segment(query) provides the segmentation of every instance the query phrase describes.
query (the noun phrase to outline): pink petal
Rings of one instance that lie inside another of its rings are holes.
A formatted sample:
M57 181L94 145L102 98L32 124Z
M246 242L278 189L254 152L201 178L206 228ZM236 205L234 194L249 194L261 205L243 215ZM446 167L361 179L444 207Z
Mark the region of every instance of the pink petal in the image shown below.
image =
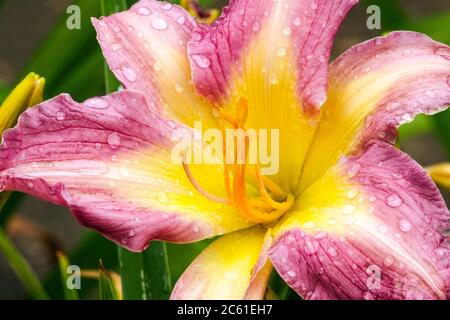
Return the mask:
M0 190L18 190L52 202L70 207L80 223L96 230L112 240L133 251L143 250L152 239L180 242L195 241L250 226L238 216L233 208L208 201L195 190L187 178L181 164L172 162L171 153L177 141L172 141L173 134L191 134L189 130L174 122L163 119L142 94L130 91L122 91L111 95L90 99L81 104L74 101L66 94L58 96L27 111L22 115L16 128L6 131L0 151ZM192 169L200 183L211 186L211 192L224 193L222 168L212 166ZM208 170L208 177L198 174L202 170Z
M387 36L373 39L350 49L330 65L330 78L329 99L322 109L324 110L305 164L301 190L305 188L319 177L343 155L357 152L375 139L392 143L397 139L397 129L401 124L412 121L418 113L433 114L443 110L450 104L450 47L434 41L427 36L419 33L402 31L391 33Z
M450 297L450 245L448 236L443 236L443 232L449 227L449 212L437 188L422 168L406 155L389 144L377 142L359 156L345 158L334 168L305 191L295 213L282 223L269 254L274 266L291 287L307 299L444 299Z
M205 121L215 122L212 118L209 105L197 95L191 82L191 75L187 51L187 42L196 24L192 17L181 7L165 2L153 0L141 0L126 11L92 21L97 33L97 38L111 70L126 88L137 90L149 96L151 100L160 102L160 111L165 113L168 117L179 120L192 126L195 119L195 115Z
M245 68L260 57L265 57L267 70L257 72L277 72L280 66L280 55L292 55L292 62L297 82L295 87L299 98L303 101L304 110L314 111L322 105L326 98L327 64L335 35L340 24L351 7L356 4L357 0L332 1L300 0L275 1L271 0L233 0L228 7L224 8L222 16L211 26L196 26L188 46L194 82L198 92L215 103L229 99L229 94ZM289 46L283 46L287 41Z

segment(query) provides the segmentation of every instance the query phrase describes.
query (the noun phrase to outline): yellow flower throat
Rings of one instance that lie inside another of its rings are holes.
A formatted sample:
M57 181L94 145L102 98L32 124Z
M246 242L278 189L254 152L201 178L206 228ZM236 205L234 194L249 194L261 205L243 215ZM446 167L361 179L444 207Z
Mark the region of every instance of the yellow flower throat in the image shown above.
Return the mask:
M269 223L275 221L291 208L295 199L293 195L284 191L274 182L269 177L261 175L260 165L255 163L253 170L247 170L250 165L248 159L249 137L245 136L245 155L246 159L244 164L236 164L237 160L231 165L224 161L224 182L227 198L219 197L211 194L202 188L193 176L188 164L183 162L183 168L187 176L191 183L198 192L208 199L215 202L226 204L234 206L239 214L250 221L257 223ZM219 120L223 138L225 141L225 131L226 125L230 125L235 129L245 129L248 113L248 103L246 99L240 98L235 116L222 109L219 109L220 116ZM251 198L247 197L246 192L246 185L247 173L250 175L257 185L259 192L259 197ZM226 144L223 140L223 147L224 159L226 159ZM235 157L236 155L236 142L235 145Z

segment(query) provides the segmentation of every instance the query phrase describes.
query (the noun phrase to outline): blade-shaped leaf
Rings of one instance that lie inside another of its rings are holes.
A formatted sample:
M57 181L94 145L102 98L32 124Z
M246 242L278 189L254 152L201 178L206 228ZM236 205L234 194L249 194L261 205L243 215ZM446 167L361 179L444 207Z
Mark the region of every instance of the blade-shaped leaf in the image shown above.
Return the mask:
M105 269L101 260L100 259L99 274L99 296L100 300L120 300L121 295L118 288L115 285L112 273L111 273Z
M154 299L159 300L168 298L172 289L172 283L170 273L166 244L163 242L158 242L154 241L151 245L149 249L141 253L133 253L119 247L119 262L122 281L123 293L124 299L133 300L143 300Z
M68 272L67 271L70 265L70 263L67 257L62 252L58 251L56 255L58 262L61 279L61 282L64 293L64 296L65 300L78 300L79 298L77 290L69 288L68 282L70 281Z
M28 291L34 299L43 300L48 299L48 296L38 278L33 271L31 267L27 261L20 252L2 228L0 228L0 253L2 253Z

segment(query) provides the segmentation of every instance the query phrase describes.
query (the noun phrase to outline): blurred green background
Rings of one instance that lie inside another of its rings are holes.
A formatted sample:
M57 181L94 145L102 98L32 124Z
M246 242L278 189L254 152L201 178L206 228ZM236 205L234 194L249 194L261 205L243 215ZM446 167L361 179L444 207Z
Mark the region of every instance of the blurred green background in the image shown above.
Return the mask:
M101 16L100 0L0 0L0 37L2 41L0 48L0 102L11 88L28 72L33 71L46 78L47 82L45 93L48 98L67 91L77 100L81 101L89 97L105 94L103 59L89 18ZM27 196L15 194L14 198L0 217L0 225L5 227L11 237L30 262L53 298L63 298L54 251L60 249L69 254L71 262L85 268L97 268L100 257L106 268L117 269L116 246L94 233L81 228L66 209L51 205ZM360 3L350 14L340 30L334 47L333 58L357 43L389 31L402 29L421 31L442 42L450 44L450 0L383 0L371 1L367 0ZM450 150L450 111L431 117L419 117L414 123L401 127L400 147L424 166L449 160ZM170 245L168 249L172 280L176 279L196 254L204 247L203 243L189 246ZM28 297L26 292L4 259L0 255L0 299L7 299ZM366 26L366 7L372 4L380 5L382 15L382 30L368 30ZM67 30L65 23L67 18L66 9L72 3L80 6L82 23L81 30ZM85 298L96 298L97 281L84 281L81 296ZM227 1L209 0L201 3L206 6L219 8ZM274 289L279 293L284 289L281 285L278 289L275 280ZM129 6L136 1L128 1Z

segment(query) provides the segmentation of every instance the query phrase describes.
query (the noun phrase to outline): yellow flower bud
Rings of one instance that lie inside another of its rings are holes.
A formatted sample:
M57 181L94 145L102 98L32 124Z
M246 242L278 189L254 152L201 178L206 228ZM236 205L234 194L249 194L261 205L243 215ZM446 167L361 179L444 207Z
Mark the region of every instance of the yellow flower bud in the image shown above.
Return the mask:
M42 101L43 99L43 92L45 84L45 79L34 73L30 73L17 85L1 105L0 110L0 133L9 128L15 125L20 114L26 109Z
M448 189L446 190L450 190L450 163L441 163L426 168L427 171L435 182L437 184L442 187Z

